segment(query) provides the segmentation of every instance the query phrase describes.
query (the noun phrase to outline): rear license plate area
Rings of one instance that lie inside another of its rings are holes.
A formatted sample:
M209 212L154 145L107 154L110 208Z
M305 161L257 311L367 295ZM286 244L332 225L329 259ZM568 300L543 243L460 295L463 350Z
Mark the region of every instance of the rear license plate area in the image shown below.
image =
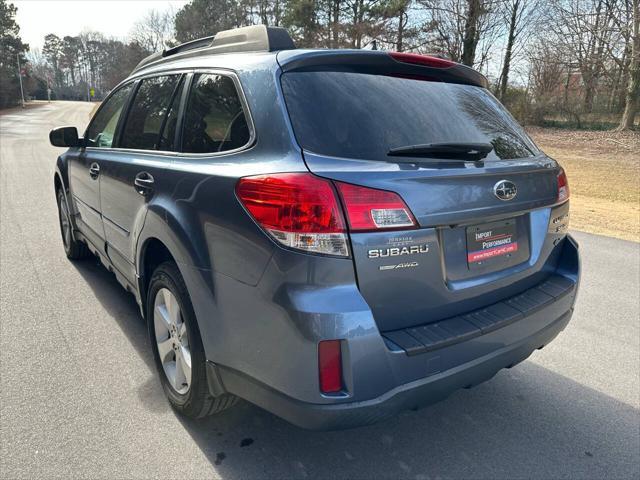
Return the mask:
M521 246L518 242L518 231L516 218L503 220L489 223L470 226L466 228L467 246L467 262L469 269L475 269L512 263L515 257L519 256L518 253Z

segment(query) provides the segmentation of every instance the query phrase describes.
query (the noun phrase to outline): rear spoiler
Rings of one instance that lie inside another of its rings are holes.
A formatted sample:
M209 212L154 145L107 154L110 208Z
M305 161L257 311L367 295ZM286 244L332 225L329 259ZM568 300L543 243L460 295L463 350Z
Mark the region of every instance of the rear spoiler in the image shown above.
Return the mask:
M432 56L404 53L363 50L303 50L280 51L277 58L283 72L328 71L340 71L387 75L452 83L468 84L488 89L488 82L485 76L473 69L458 63Z

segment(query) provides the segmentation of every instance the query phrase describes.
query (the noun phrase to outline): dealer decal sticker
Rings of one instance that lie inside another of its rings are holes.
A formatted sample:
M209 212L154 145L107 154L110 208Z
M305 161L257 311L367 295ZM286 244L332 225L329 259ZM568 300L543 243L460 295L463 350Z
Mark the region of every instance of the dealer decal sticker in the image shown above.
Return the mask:
M486 260L502 257L510 257L513 253L518 251L518 247L516 224L512 218L508 220L470 227L467 228L467 261L470 267L482 265Z
M488 259L494 257L508 254L517 251L518 247L517 242L511 242L511 237L509 237L507 242L504 243L497 246L491 247L486 249L468 253L468 262L476 262Z

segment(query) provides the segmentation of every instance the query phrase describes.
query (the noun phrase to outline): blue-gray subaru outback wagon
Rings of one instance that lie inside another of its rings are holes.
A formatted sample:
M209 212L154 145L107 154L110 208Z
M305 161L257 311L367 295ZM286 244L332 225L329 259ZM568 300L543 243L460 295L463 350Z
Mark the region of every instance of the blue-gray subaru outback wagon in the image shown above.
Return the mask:
M58 158L54 181L65 253L73 260L94 253L136 298L148 323L150 342L165 393L176 410L194 418L219 412L241 397L299 426L316 429L345 428L374 422L406 409L414 409L491 378L502 368L513 366L550 342L570 321L578 288L580 267L577 243L569 236L569 188L564 171L537 147L487 88L486 78L468 67L435 57L406 53L354 50L299 50L284 30L257 26L231 30L147 57L102 103L81 139L73 126L51 131L51 144L70 148Z

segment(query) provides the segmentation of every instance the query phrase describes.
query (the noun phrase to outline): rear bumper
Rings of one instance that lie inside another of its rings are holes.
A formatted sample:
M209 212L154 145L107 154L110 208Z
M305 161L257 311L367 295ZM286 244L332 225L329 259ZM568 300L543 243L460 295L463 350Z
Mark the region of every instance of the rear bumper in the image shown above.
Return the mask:
M411 337L423 340L416 345L402 345L401 336L369 329L360 337L351 337L343 349L343 370L348 391L341 397L320 396L315 402L293 397L297 390L295 386L288 390L276 388L232 368L219 367L220 379L225 389L301 427L316 430L329 430L349 428L373 423L408 409L414 409L439 401L458 389L476 385L491 378L503 368L510 368L550 342L567 326L572 315L578 291L580 276L580 261L577 242L567 235L556 270L544 281L528 291L499 303L497 310L491 306L454 319L454 324L446 325L447 321L438 322L450 335L441 341L429 342L439 331L431 329L435 324L426 325L422 336L417 332L410 332ZM317 377L317 366L302 364L308 374L299 378ZM459 329L461 318L481 331L469 335L467 327ZM514 309L521 310L517 315L497 315ZM351 333L358 326L349 324Z
M326 430L348 428L373 423L407 409L414 409L440 400L458 389L478 384L490 378L503 368L509 367L525 359L535 350L547 344L564 329L571 318L579 286L580 263L577 243L568 235L558 247L558 261L538 285L513 297L468 314L415 328L420 332L380 332L367 305L352 287L320 289L293 288L278 292L272 297L286 307L287 316L277 322L268 320L278 317L265 307L261 322L252 322L235 338L242 339L242 357L236 349L230 357L234 362L208 357L215 363L216 393L227 391L247 400L303 428ZM319 391L317 363L317 341L343 338L343 370L344 392L334 396L321 395ZM403 344L402 337L406 333L419 341L417 345ZM238 362L251 355L262 361ZM238 316L233 328L237 328L244 316ZM223 350L229 341L215 346ZM265 348L247 348L247 345L261 346ZM258 330L260 337L254 338Z
M233 391L239 391L244 398L266 409L299 427L316 430L334 430L350 428L374 423L395 415L401 411L419 408L440 401L458 389L476 385L492 378L499 370L510 367L526 359L536 349L542 348L557 336L567 326L572 314L571 309L542 330L525 339L447 371L432 375L398 387L372 400L329 405L304 403L286 396L235 371L223 369L222 373L226 387Z

